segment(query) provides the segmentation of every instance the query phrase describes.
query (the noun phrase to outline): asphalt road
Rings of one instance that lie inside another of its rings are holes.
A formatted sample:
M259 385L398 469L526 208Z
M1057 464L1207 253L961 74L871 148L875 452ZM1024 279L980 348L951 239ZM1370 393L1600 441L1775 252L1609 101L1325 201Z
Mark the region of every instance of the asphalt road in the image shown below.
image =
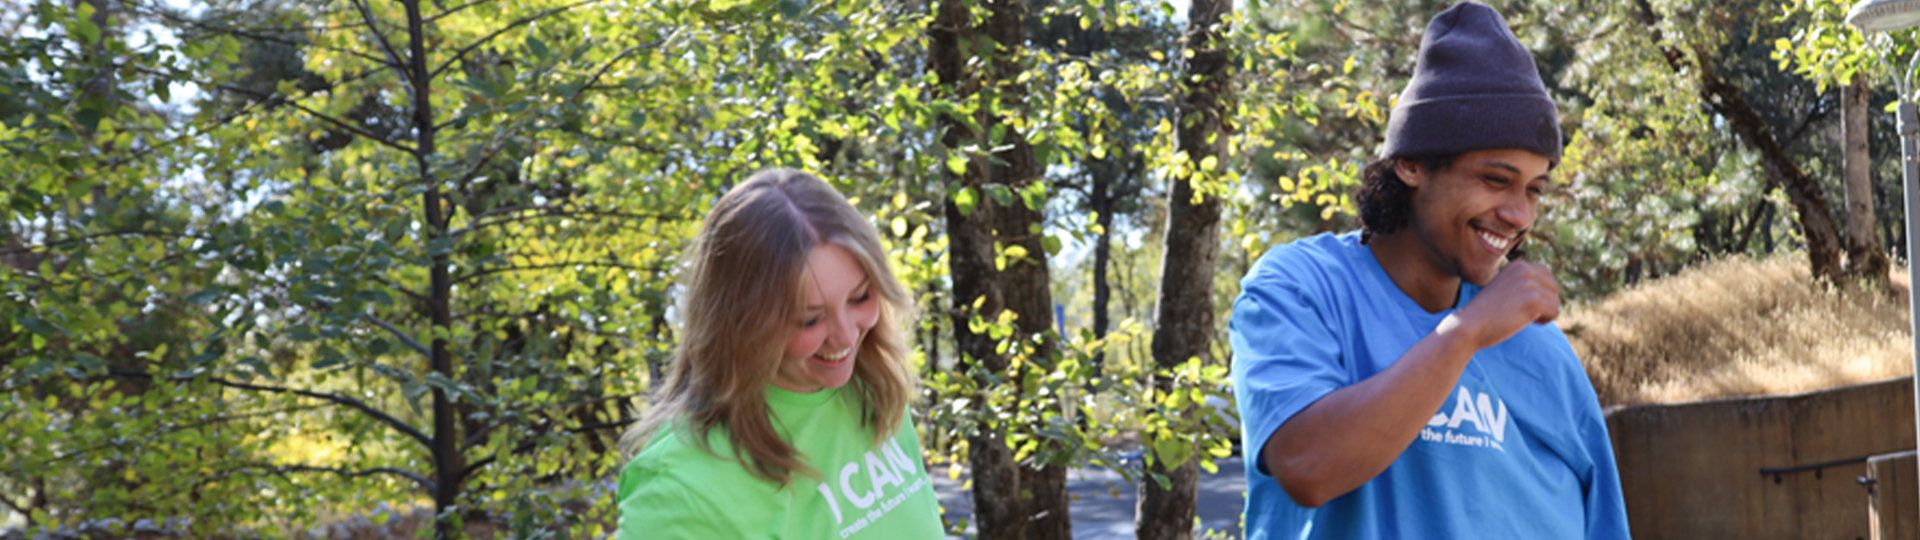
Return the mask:
M1068 472L1069 493L1075 497L1069 507L1075 540L1130 540L1134 538L1134 522L1137 489L1116 472L1105 469L1074 469ZM1217 461L1219 472L1211 475L1202 470L1198 491L1197 515L1203 524L1199 532L1209 529L1227 533L1233 538L1240 537L1239 522L1244 502L1245 487L1242 458L1234 457ZM944 465L928 470L948 522L971 518L972 502L970 494L960 488L969 477L965 473L957 480L950 479ZM969 522L968 532L975 530Z

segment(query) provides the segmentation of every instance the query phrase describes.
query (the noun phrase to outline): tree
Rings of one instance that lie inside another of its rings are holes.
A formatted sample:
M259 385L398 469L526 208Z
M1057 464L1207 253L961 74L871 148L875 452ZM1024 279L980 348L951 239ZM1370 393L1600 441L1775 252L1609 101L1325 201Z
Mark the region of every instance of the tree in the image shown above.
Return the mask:
M1019 372L1011 357L996 349L998 338L976 329L983 323L1012 324L1012 331L1002 334L1032 358L1048 358L1054 353L1053 314L1042 225L1045 187L1032 145L1013 120L1020 117L1019 103L1027 96L1017 52L1025 46L1024 2L983 2L984 17L977 16L965 1L936 1L929 31L929 65L936 75L942 98L956 101L955 112L940 116L941 145L950 155L945 173L954 195L945 204L955 305L973 307L956 310L953 326L963 365L977 363L979 387L994 387L993 378ZM1064 467L1054 462L1026 468L1016 462L1014 449L1009 446L1006 423L987 418L968 439L979 533L984 537L1018 539L1060 539L1071 538ZM969 73L967 66L978 61L986 69Z
M1875 228L1874 201L1871 179L1870 118L1868 112L1871 89L1867 84L1864 72L1856 72L1849 83L1841 87L1843 112L1843 171L1844 199L1846 211L1848 273L1854 276L1875 280L1883 280L1887 274L1889 264Z
M1233 100L1232 59L1225 36L1233 8L1231 1L1200 0L1189 4L1180 98L1175 116L1180 126L1176 131L1179 150L1168 196L1168 219L1153 350L1156 365L1170 373L1155 376L1152 389L1162 394L1180 391L1169 374L1188 361L1209 356L1214 326L1213 277L1218 257L1222 199L1230 187L1220 166L1231 136L1228 116ZM1151 444L1155 458L1148 460L1156 477L1164 474L1166 481L1143 482L1136 517L1138 536L1144 538L1191 538L1198 477L1198 460L1192 459L1197 441L1177 439L1170 443L1157 438ZM1188 415L1200 403L1188 403Z
M829 11L773 2L607 11L587 2L253 4L244 9L178 10L164 3L116 3L187 40L85 63L7 43L6 83L39 101L63 97L32 76L31 66L59 66L78 81L88 65L129 65L117 86L184 81L200 90L192 113L166 116L95 104L6 120L4 164L12 207L5 231L29 225L9 257L88 262L0 274L12 296L5 313L32 313L5 330L11 368L0 420L36 433L83 425L7 461L24 485L59 486L66 478L35 465L96 462L100 456L135 456L122 496L102 497L97 482L73 488L96 497L39 504L57 526L85 515L194 517L198 527L256 527L266 519L300 519L426 495L435 501L438 536L451 536L461 520L485 519L520 532L596 526L584 482L618 464L605 435L627 421L624 403L644 388L644 363L671 345L635 338L662 335L674 259L704 205L741 172L777 163L820 166L820 141L862 118L827 117L856 92L893 93L873 59L915 33L905 12L877 4L843 3ZM139 187L149 178L171 179L193 193L184 224L60 217L90 186L62 180L69 175ZM127 314L144 310L186 339L171 348L150 341L116 344ZM57 28L88 29L88 14L47 4L41 17ZM77 354L83 337L156 362L117 363L106 353ZM100 121L93 137L125 150L99 158L77 134L82 120ZM134 119L152 123L177 146L149 145L144 131L121 135ZM780 47L792 36L838 45L811 52ZM911 110L891 104L870 109L875 125ZM102 282L134 293L131 302L94 288ZM72 144L26 144L42 135L66 136ZM41 400L68 384L74 400ZM150 65L155 58L192 59L188 65ZM118 159L125 173L91 175ZM199 506L167 505L186 491ZM126 422L127 403L148 413ZM717 91L714 100L682 99Z
M1722 60L1716 53L1725 50L1711 40L1724 38L1712 33L1688 33L1698 41L1669 41L1662 28L1667 19L1647 0L1635 0L1640 22L1649 29L1650 40L1675 73L1690 75L1702 102L1726 121L1742 142L1759 154L1762 166L1770 183L1786 192L1795 207L1813 274L1821 279L1838 280L1842 274L1840 237L1829 208L1819 186L1788 153L1779 136L1761 113L1747 98L1743 89L1720 74ZM1749 28L1753 23L1739 24L1733 14L1715 12L1708 16L1693 19L1710 21L1714 25L1733 23L1733 28Z
M1888 263L1878 234L1873 230L1879 205L1875 205L1874 167L1870 157L1876 153L1893 154L1881 137L1872 137L1870 125L1878 115L1881 121L1892 121L1886 114L1869 114L1873 94L1867 74L1888 66L1876 59L1903 58L1914 50L1914 32L1896 31L1870 46L1869 37L1843 21L1852 4L1833 0L1809 0L1783 3L1782 20L1792 21L1791 34L1774 40L1774 56L1782 70L1791 67L1794 73L1822 87L1840 86L1844 111L1843 160L1844 207L1847 215L1849 274L1855 277L1876 280L1883 279ZM1886 243L1899 244L1889 225ZM1896 166L1889 176L1898 176L1901 172Z

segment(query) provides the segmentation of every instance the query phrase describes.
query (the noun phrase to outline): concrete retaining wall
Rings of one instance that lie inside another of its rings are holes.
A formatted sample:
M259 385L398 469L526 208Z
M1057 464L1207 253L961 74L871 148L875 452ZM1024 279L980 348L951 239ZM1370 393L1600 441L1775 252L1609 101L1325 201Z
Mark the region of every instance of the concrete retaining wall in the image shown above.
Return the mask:
M1632 530L1637 539L1864 539L1872 536L1869 493L1857 478L1868 474L1865 461L1813 471L1763 476L1759 470L1871 456L1912 449L1916 445L1912 379L1900 378L1802 394L1620 408L1607 413ZM1906 513L1920 514L1911 496L1904 503Z

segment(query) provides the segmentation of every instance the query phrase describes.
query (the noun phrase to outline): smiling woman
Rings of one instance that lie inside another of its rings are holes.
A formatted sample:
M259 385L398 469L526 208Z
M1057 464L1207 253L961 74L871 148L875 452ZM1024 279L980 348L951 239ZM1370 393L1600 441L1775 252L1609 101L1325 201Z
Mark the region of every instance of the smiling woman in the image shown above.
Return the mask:
M837 192L814 176L790 170L770 170L755 175L720 198L695 239L686 278L684 336L667 381L660 385L640 423L622 439L629 460L622 473L618 491L620 539L942 538L937 506L906 409L915 391L899 320L911 311L911 300L887 264L876 230Z

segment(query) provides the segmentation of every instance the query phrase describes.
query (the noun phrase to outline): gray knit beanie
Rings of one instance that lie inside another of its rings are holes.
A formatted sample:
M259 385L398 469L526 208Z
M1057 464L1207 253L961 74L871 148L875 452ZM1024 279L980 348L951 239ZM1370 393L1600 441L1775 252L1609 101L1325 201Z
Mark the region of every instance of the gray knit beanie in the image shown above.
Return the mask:
M1447 9L1430 22L1422 41L1414 75L1390 115L1382 157L1390 158L1456 154L1475 150L1517 148L1538 153L1557 163L1563 150L1555 105L1549 98L1529 51L1518 41L1499 12L1483 4L1467 1Z

